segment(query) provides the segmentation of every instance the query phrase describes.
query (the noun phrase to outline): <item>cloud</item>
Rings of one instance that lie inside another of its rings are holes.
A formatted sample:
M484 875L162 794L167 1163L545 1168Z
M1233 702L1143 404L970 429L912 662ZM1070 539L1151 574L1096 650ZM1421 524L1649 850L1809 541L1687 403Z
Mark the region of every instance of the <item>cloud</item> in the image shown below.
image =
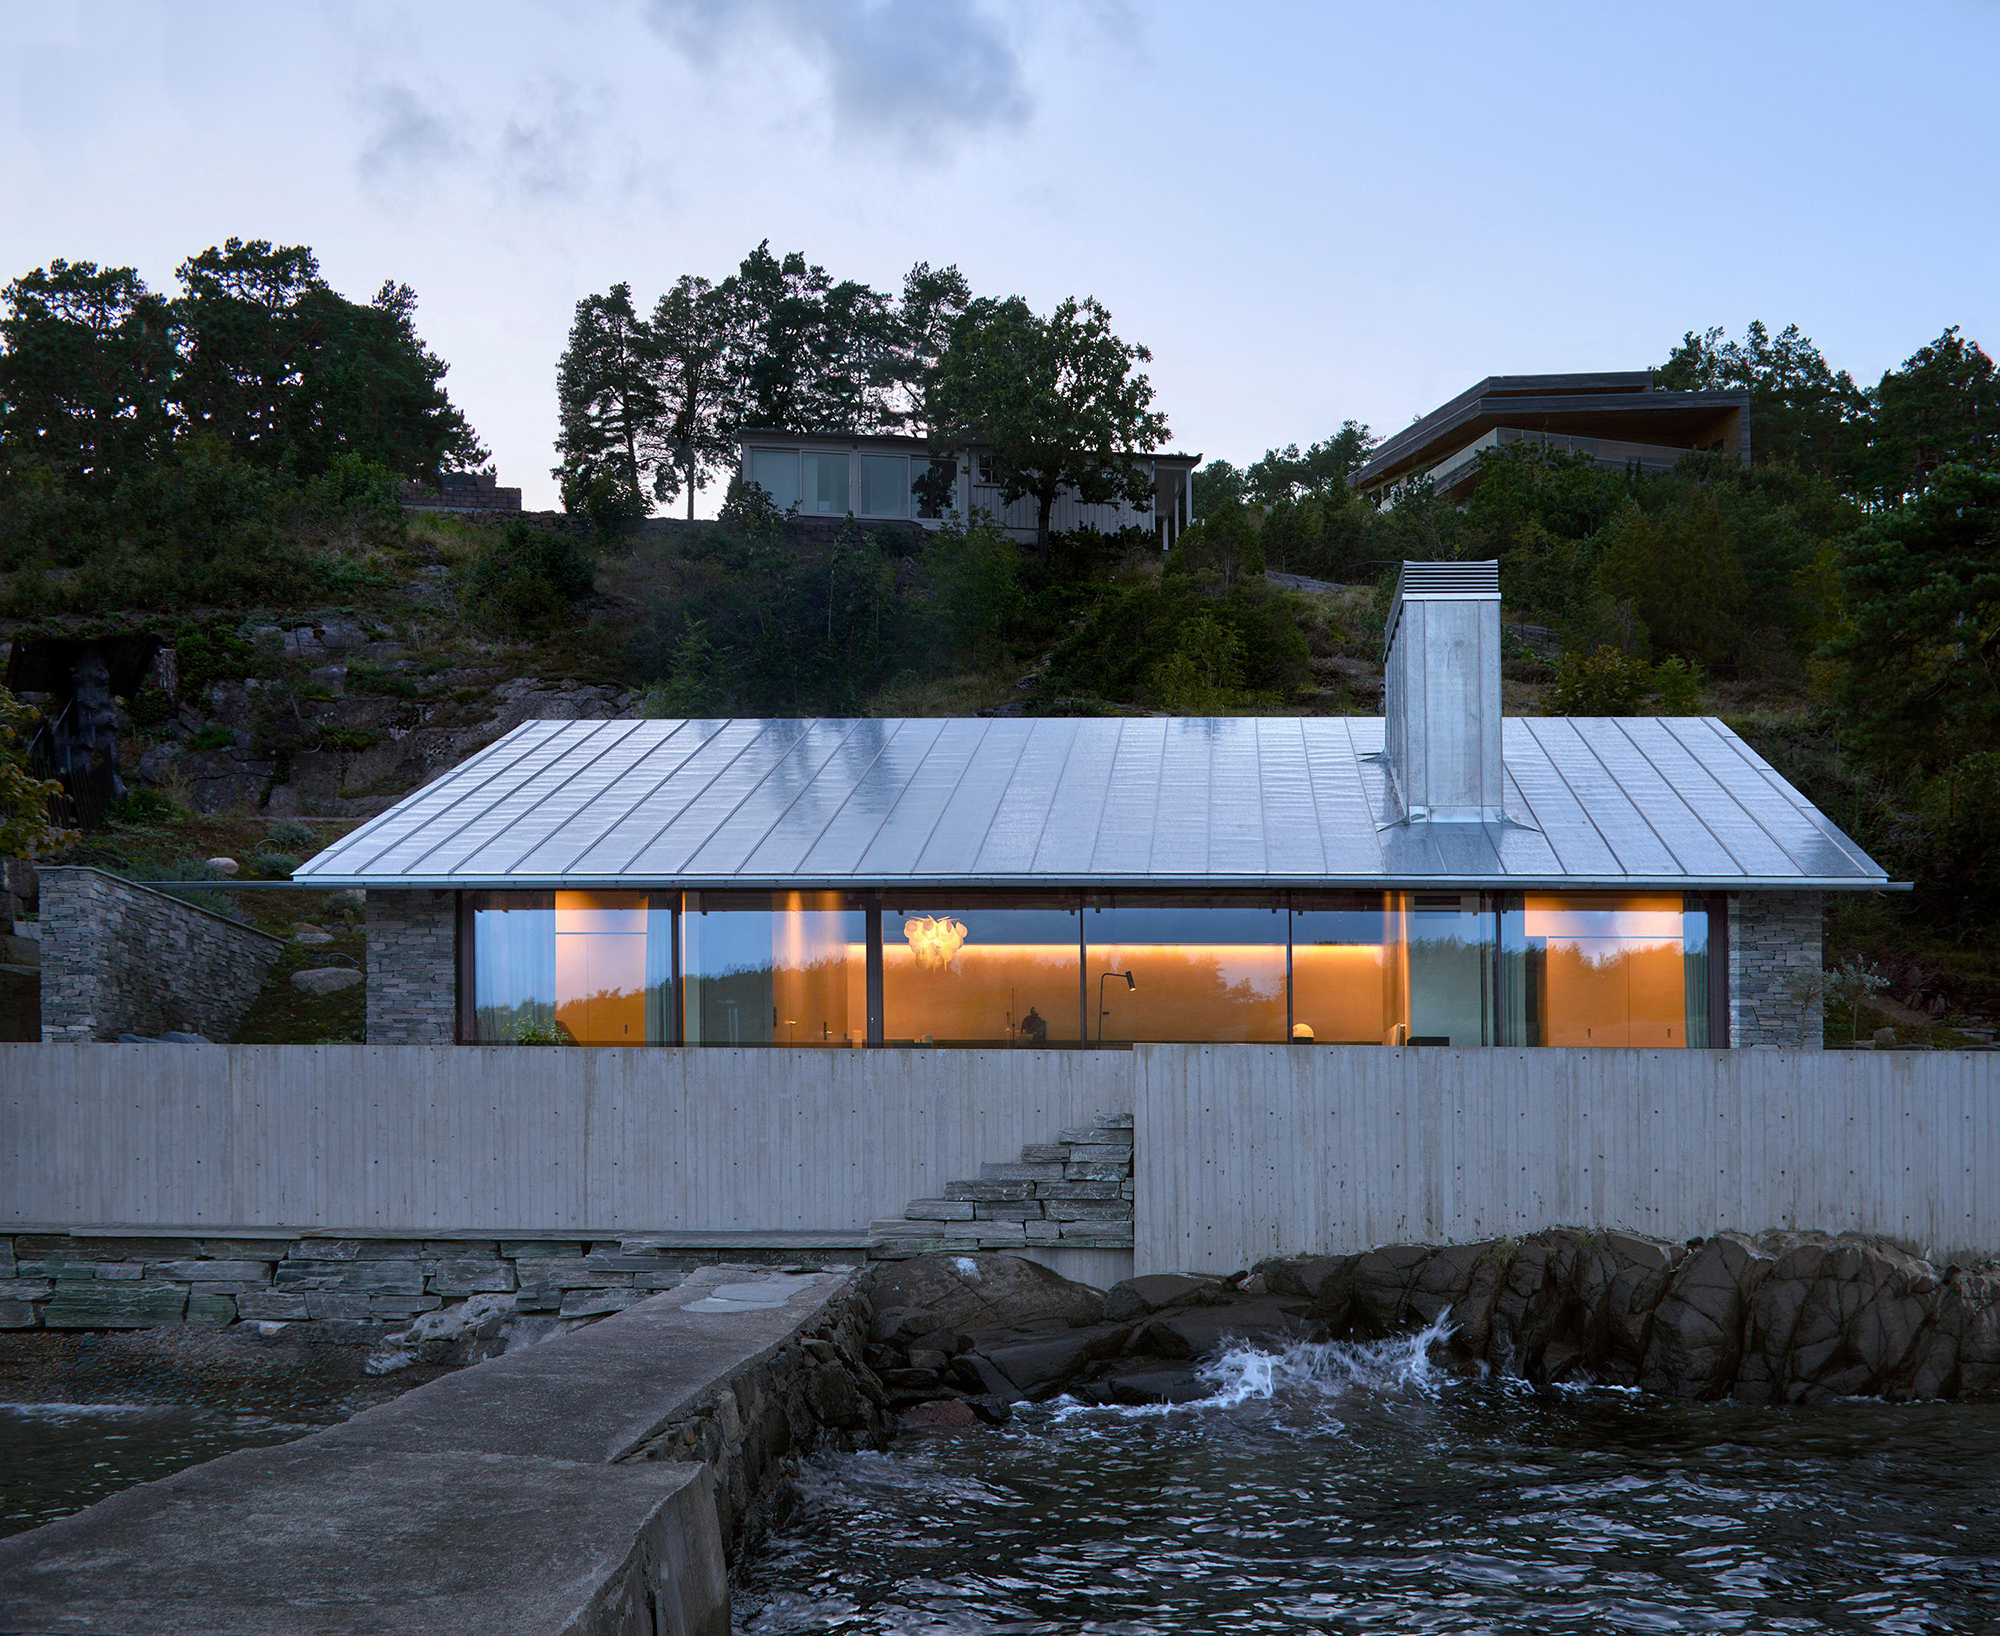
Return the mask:
M694 64L712 67L739 44L761 49L775 37L822 80L837 130L940 148L952 139L1024 124L1032 108L1018 40L997 16L971 0L647 0L646 17L657 32Z
M551 78L527 99L533 111L509 116L498 141L498 159L504 182L515 191L543 202L577 194L586 188L590 175L590 124L575 88L566 81Z
M369 87L361 97L369 115L369 127L356 161L362 179L378 183L410 179L428 179L438 171L461 162L470 152L469 145L447 121L430 107L407 85L386 84Z

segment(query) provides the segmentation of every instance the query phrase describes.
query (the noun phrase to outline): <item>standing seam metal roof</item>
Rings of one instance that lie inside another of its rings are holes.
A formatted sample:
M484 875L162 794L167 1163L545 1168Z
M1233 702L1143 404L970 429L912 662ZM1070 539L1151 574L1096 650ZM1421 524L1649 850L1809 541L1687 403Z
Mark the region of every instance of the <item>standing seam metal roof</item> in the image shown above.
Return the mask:
M655 883L719 888L819 885L1149 886L1558 884L1619 886L1881 888L1886 872L1727 727L1713 718L1518 718L1504 722L1505 821L1403 822L1385 775L1381 718L1274 717L1082 719L973 718L529 721L307 862L293 878L329 886L594 886Z

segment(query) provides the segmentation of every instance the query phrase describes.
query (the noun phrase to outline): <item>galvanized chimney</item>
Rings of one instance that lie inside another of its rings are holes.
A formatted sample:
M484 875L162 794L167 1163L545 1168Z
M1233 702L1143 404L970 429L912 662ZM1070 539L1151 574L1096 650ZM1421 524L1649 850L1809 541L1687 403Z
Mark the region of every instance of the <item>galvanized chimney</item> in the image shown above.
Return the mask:
M1392 778L1407 818L1452 821L1496 820L1501 817L1503 780L1501 728L1500 595L1496 561L1475 562L1404 562L1388 619L1385 661L1385 737Z

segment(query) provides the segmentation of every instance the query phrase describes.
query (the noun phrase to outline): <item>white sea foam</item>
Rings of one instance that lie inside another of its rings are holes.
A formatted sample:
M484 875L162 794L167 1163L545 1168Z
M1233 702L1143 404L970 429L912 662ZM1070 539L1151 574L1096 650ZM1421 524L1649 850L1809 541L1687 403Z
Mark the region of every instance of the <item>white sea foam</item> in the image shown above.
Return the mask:
M1292 1393L1332 1397L1354 1392L1382 1394L1413 1390L1430 1396L1453 1378L1431 1361L1431 1351L1450 1337L1454 1327L1443 1314L1420 1332L1373 1342L1293 1342L1274 1352L1244 1341L1231 1345L1196 1369L1197 1378L1210 1389L1207 1396L1180 1403L1096 1408L1065 1397L1050 1405L1059 1420L1086 1413L1146 1416L1233 1409L1246 1403Z

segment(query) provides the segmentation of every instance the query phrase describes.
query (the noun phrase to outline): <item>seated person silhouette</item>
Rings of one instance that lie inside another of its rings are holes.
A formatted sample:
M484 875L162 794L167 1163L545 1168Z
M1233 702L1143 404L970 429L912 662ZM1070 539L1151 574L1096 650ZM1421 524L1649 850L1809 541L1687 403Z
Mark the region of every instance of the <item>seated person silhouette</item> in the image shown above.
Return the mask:
M1032 1004L1021 1021L1020 1030L1023 1037L1036 1044L1045 1044L1047 1040L1048 1024Z

